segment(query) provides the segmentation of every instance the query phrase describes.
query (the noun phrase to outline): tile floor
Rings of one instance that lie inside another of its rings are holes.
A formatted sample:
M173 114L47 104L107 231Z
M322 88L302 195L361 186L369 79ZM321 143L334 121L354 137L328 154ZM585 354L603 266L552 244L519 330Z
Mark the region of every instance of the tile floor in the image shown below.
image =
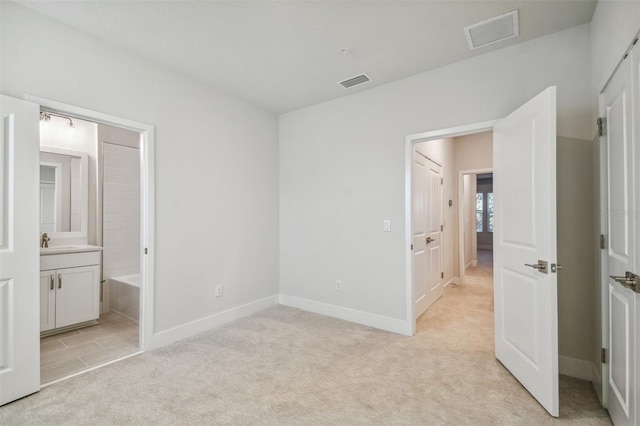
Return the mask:
M99 324L75 330L42 338L40 343L41 353L41 384L43 385L86 369L138 351L138 323L115 313L110 312L100 316Z

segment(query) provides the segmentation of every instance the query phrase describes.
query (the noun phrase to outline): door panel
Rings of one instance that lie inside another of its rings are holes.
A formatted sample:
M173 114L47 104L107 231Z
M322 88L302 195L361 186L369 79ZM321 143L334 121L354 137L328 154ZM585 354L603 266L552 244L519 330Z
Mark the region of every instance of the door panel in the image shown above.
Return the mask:
M0 95L0 406L39 390L40 383L39 318L39 260L38 241L39 207L38 203L39 191L39 109L38 105Z
M93 320L99 318L99 296L98 292L99 288L99 267L95 266L72 268L57 270L56 293L56 328L63 327L81 322Z
M538 365L538 356L539 350L536 340L529 337L538 334L538 324L534 321L537 305L530 302L538 300L536 280L522 273L502 268L502 282L509 282L510 286L505 286L502 302L509 301L501 306L504 316L503 329L504 339L511 344L514 349L518 351L522 357L534 365Z
M634 103L633 70L637 52L632 52L618 68L600 96L600 112L606 123L602 142L605 146L604 165L604 229L608 242L606 252L606 269L609 276L624 276L627 271L638 274L637 247L638 222L634 213L638 208L635 194L637 177L633 161L635 149L634 134L634 112L637 107ZM605 395L607 408L615 424L635 424L637 419L635 371L636 365L636 336L637 294L621 285L612 278L607 279L608 316L607 327L603 332L605 340L604 346L608 348L608 359L604 365Z
M414 271L414 317L417 318L443 294L443 288L441 274L442 270L441 227L441 167L414 149L412 198Z
M527 266L544 259L550 264L556 261L556 108L555 87L550 87L494 126L494 263L496 271L494 281L495 313L495 342L496 356L545 408L555 417L559 414L557 319L557 277L555 273L547 273Z
M428 274L429 278L428 287L427 307L434 303L443 293L442 276L441 278L442 268L441 231L442 218L441 220L441 167L428 159L429 192L428 193L429 211L428 215L429 225L429 236L432 241L428 245L429 251Z
M423 177L427 174L427 169L425 163L425 158L418 153L414 151L414 157L412 173L412 206L413 238L413 268L414 292L413 297L415 308L414 315L416 319L426 308L425 304L427 291L427 251L426 247L427 227L427 222L426 181Z

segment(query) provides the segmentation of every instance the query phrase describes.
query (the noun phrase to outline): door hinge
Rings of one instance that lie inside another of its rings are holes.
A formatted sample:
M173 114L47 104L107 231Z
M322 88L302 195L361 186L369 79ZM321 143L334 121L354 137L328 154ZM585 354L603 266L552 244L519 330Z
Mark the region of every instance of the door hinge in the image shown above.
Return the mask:
M443 225L441 225L440 228L441 231L443 231Z
M606 350L605 348L601 348L601 363L606 363L607 361L606 354Z
M413 244L411 244L411 250L413 250Z
M148 254L148 249L146 248L145 247L144 252L145 255Z
M441 178L441 185L443 185L443 178Z
M602 117L599 117L597 120L598 132L598 136L600 137L605 135L606 131L606 118Z
M441 273L441 277L443 280L444 276L444 274L442 271Z
M600 249L604 249L606 248L605 241L605 236L602 234L601 233L599 240L599 245Z

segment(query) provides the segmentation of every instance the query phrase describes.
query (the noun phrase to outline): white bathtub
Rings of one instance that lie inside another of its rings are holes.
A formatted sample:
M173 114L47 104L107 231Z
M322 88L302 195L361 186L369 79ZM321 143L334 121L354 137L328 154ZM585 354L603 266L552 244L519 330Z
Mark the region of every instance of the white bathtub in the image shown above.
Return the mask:
M135 321L139 321L140 286L140 278L139 274L133 274L129 275L113 277L109 279L111 291L110 309Z

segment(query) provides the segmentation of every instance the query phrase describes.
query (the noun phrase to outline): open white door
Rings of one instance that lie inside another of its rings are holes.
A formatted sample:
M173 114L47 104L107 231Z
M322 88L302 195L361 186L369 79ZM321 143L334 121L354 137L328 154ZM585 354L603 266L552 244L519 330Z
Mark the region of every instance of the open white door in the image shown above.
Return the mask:
M559 416L557 291L556 258L556 88L551 86L494 126L494 250L495 344L496 356L552 416Z
M39 212L39 105L0 95L0 405L4 404L38 391L40 386L39 311L39 238L38 234Z

